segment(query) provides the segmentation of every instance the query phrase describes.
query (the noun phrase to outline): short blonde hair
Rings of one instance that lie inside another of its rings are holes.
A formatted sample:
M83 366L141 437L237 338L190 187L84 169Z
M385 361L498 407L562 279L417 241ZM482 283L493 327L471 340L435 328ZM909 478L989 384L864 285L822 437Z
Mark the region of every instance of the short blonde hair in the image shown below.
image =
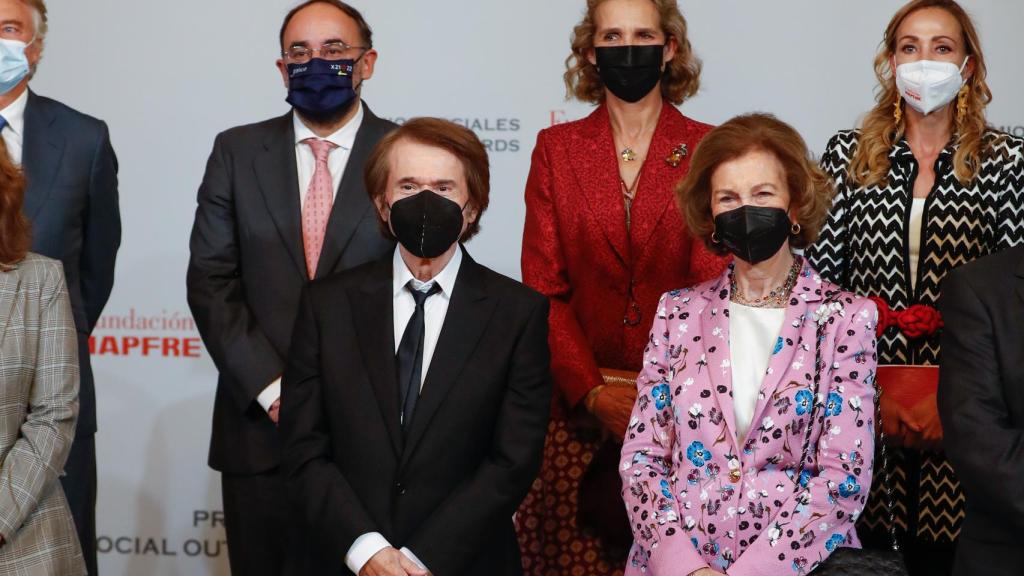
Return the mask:
M676 105L682 104L686 99L696 94L699 88L699 80L702 64L693 51L687 35L687 23L679 9L676 0L651 0L659 12L661 27L667 39L674 38L677 45L675 57L667 64L661 80L661 91L664 98ZM583 19L574 29L571 41L571 53L566 60L567 71L563 75L568 97L574 97L581 101L593 103L602 103L605 97L604 85L595 66L588 60L588 52L594 48L594 38L596 27L594 16L597 8L606 0L587 0L587 9Z
M764 151L772 154L782 164L791 201L792 212L801 229L799 233L790 236L790 247L804 249L816 240L827 217L834 193L834 188L830 180L813 159L803 139L795 129L769 114L756 113L736 117L715 128L703 138L694 152L687 175L675 188L676 201L684 216L690 232L703 240L711 252L724 255L727 251L723 245L712 241L714 225L711 209L711 181L713 173L721 165L755 151Z

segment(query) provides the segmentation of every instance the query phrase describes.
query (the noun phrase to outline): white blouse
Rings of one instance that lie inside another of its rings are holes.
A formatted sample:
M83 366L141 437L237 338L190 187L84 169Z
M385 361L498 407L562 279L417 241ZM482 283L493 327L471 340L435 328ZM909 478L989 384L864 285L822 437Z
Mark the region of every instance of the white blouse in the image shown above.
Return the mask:
M730 345L734 410L737 429L737 440L742 443L750 427L754 412L771 357L777 351L779 336L785 317L785 308L756 308L729 302Z
M909 245L908 243L910 281L912 288L916 287L917 273L921 244L921 233L922 223L926 198L913 198L912 203L909 224Z

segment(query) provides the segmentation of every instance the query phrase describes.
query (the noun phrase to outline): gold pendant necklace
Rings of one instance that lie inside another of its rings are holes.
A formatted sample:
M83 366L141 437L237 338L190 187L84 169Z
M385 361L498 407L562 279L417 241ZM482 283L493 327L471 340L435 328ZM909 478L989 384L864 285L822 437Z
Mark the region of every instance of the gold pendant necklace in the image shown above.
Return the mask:
M619 153L622 160L626 162L631 162L636 160L637 156L636 152L629 146L627 146Z

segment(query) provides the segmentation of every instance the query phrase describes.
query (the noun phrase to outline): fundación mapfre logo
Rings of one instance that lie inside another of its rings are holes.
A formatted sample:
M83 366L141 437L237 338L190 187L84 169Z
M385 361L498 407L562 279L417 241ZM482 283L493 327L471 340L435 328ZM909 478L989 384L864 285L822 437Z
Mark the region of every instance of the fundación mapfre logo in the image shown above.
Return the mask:
M521 123L520 118L500 116L495 117L444 117L444 119L465 127L475 132L489 153L515 153L520 151L522 146L519 136L521 129ZM397 124L402 124L410 118L402 117L392 117L387 119Z
M140 310L133 307L126 311L106 313L99 319L89 340L89 351L91 356L184 358L193 359L202 357L204 349L194 320L188 312L162 310L155 312Z

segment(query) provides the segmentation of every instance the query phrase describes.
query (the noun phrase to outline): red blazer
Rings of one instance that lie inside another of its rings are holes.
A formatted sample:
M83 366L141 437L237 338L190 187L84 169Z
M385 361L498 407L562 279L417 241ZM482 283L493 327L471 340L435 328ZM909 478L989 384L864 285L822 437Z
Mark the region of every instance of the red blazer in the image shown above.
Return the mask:
M727 261L709 253L700 241L689 234L674 201L674 185L686 175L690 156L711 126L690 120L669 103L664 104L640 177L631 212L631 227L627 230L615 149L608 110L602 105L584 119L547 128L539 133L525 193L526 214L521 265L524 283L551 298L550 343L554 384L564 408L575 406L591 389L602 383L599 367L638 371L660 295L668 290L691 286L720 273ZM674 148L685 144L688 153L675 168L666 161Z

